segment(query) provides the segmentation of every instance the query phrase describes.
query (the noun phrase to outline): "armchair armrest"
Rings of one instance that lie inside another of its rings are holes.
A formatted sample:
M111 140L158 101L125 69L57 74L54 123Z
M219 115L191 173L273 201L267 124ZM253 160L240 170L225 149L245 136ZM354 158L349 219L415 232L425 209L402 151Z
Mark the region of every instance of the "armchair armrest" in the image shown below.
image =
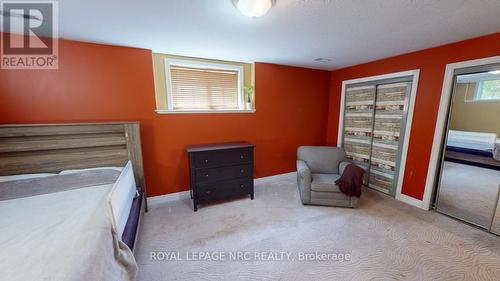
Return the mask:
M311 172L305 161L301 160L297 160L297 172L299 177L309 183L311 182Z
M301 160L297 160L297 181L299 188L299 193L303 204L309 204L311 200L311 189L312 176L310 168L307 165L305 161Z

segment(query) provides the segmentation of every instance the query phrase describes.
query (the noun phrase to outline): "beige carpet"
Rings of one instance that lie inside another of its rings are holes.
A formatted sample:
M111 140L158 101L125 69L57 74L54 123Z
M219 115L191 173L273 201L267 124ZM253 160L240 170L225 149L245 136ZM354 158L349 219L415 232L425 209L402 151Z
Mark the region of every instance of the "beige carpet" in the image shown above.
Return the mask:
M500 182L500 171L445 161L441 178L440 188L438 200L438 210L442 212L464 220L481 226L485 228L489 228L493 214L495 210Z
M201 207L197 213L193 213L190 199L151 204L151 211L146 214L144 228L136 255L139 266L139 281L180 280L500 280L500 238L437 213L424 211L397 201L374 191L365 191L357 209L308 206L302 206L297 192L295 175L287 175L268 180L257 180L255 200L243 199ZM210 261L193 258L192 254L207 251L211 253L219 252L221 257L229 252L253 255L249 260L237 261L225 257L220 261ZM323 261L313 260L305 261L297 259L301 254L314 252L338 254L336 261L331 255ZM291 256L282 260L263 260L263 253L283 251ZM179 251L179 261L168 260L164 254ZM342 253L350 254L350 260L338 261Z

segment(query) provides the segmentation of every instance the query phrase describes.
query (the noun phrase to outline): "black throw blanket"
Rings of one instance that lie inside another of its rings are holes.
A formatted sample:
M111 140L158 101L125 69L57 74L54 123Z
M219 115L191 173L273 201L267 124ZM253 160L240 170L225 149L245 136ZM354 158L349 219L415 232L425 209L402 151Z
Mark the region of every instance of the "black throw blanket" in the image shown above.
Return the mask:
M348 196L352 196L359 197L361 196L361 189L363 182L363 177L365 170L354 164L348 164L343 173L339 179L335 181L341 191Z

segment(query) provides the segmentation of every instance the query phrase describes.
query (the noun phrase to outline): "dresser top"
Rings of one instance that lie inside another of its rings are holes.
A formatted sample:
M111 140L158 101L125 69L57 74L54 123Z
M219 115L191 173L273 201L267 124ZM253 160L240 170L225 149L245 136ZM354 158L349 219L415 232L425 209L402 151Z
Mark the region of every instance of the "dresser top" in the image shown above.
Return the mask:
M207 151L216 150L233 149L242 148L255 147L255 145L245 141L237 141L235 142L214 143L210 144L190 145L186 147L186 149L188 153L195 152Z

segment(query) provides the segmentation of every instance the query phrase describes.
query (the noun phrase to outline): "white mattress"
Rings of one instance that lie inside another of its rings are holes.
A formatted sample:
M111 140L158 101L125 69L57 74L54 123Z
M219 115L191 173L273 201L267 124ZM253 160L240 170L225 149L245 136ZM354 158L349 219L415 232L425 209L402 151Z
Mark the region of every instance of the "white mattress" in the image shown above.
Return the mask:
M135 275L136 267L132 252L119 239L118 233L110 230L114 227L109 213L110 209L108 200L111 198L114 210L126 211L127 200L115 200L115 195L127 191L131 184L124 184L131 179L129 173L131 169L127 167L115 184L102 185L9 200L0 201L0 214L10 214L0 217L0 244L3 248L0 252L0 279L14 281L37 280L76 280L132 280ZM121 218L124 214L117 212L117 218ZM114 195L110 195L112 190Z
M465 131L449 130L447 142L448 146L480 150L492 152L495 147L495 143L497 139L497 134L493 133L471 132Z
M67 174L76 173L84 171L108 169L116 170L122 172L115 183L115 184L104 187L105 189L109 190L107 197L107 202L110 214L111 214L113 228L121 239L132 205L133 200L137 193L134 175L132 165L129 160L125 167L107 167L83 169L62 170L59 174ZM4 182L11 181L34 178L38 178L57 175L53 173L39 173L37 174L26 174L6 176L0 176L0 182Z
M137 193L136 187L132 164L129 160L125 167L106 167L83 169L64 170L58 174L68 174L94 170L110 169L120 171L121 173L114 185L112 185L108 194L107 199L109 211L111 215L113 228L121 239L132 206L133 200Z

